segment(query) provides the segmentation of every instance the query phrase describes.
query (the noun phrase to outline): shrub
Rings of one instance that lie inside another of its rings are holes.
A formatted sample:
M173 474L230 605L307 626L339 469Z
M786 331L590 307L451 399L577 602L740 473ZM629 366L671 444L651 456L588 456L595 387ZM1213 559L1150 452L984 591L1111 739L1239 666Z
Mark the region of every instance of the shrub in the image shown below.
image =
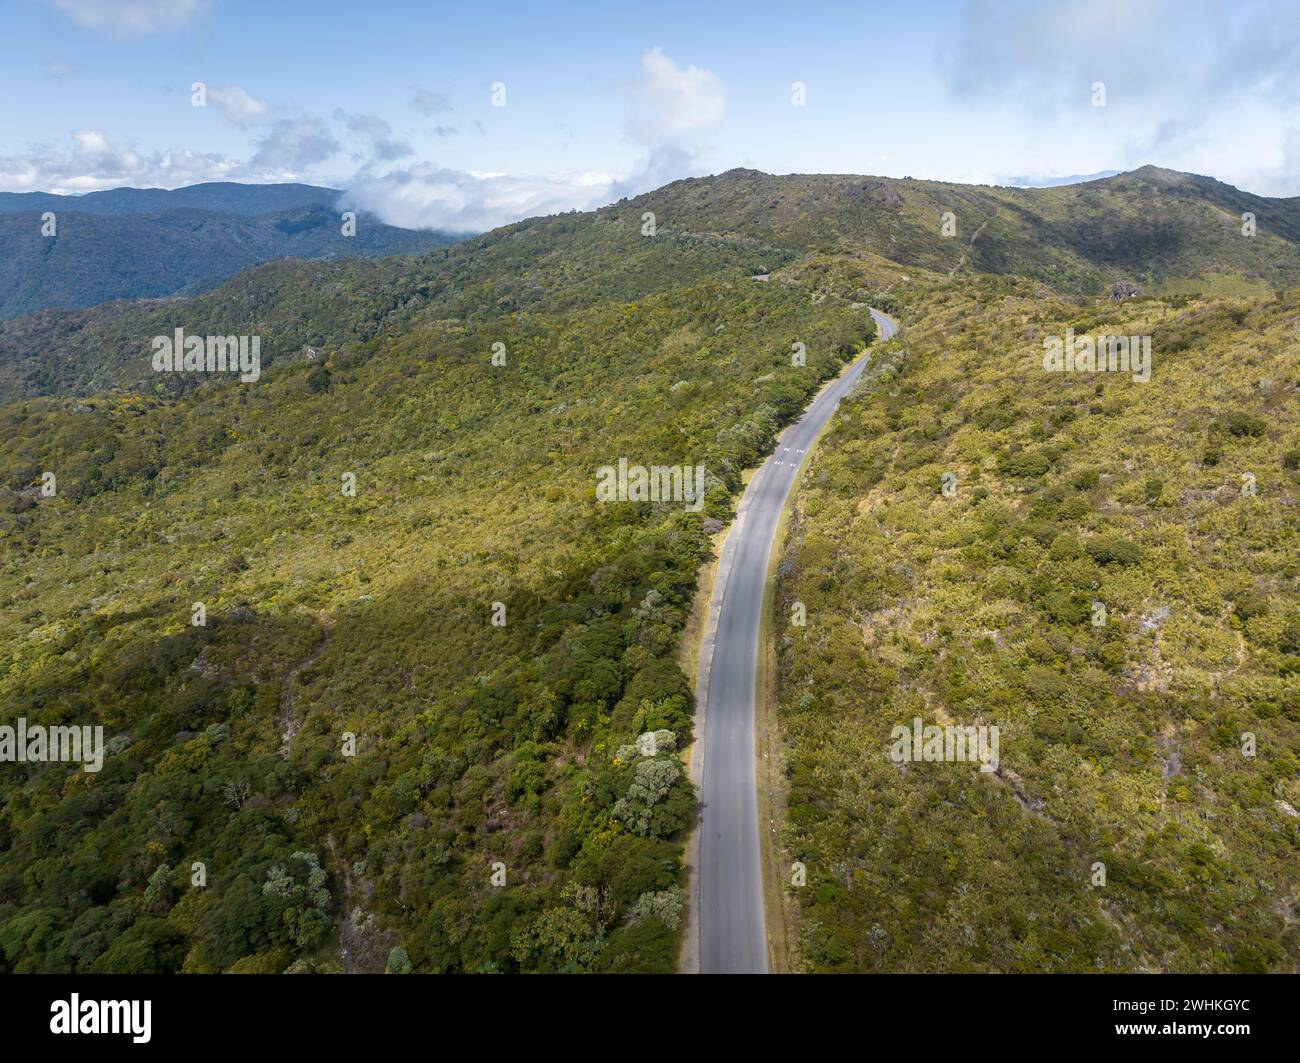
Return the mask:
M1229 433L1236 437L1256 437L1263 436L1268 428L1268 421L1260 416L1243 411L1229 411L1221 415L1220 422Z
M1097 537L1088 542L1086 549L1090 556L1100 565L1117 564L1123 566L1136 564L1142 559L1141 547L1127 539Z

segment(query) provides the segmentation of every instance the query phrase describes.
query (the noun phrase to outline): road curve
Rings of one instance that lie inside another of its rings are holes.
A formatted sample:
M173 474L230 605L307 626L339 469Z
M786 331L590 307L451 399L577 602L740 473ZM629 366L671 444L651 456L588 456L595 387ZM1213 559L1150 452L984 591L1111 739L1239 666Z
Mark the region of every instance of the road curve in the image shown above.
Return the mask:
M775 452L751 479L738 505L737 515L723 547L701 648L697 693L703 707L703 754L700 779L702 807L697 861L699 930L699 970L703 973L765 973L769 972L755 774L755 707L756 673L765 586L778 523L803 461L840 401L853 387L871 357L865 352L840 377L828 382L798 420L781 433ZM893 319L872 309L881 342L890 338L899 327Z

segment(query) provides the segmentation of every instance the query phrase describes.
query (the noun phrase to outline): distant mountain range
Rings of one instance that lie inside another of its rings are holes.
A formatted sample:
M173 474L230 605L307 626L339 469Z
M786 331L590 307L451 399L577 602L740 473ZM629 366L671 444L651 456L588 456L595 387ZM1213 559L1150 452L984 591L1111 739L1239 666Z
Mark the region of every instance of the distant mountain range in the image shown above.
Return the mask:
M1119 175L1124 171L1114 170L1105 170L1086 174L1079 174L1050 178L1024 175L1012 178L1006 183L1014 187L1054 187L1089 182Z
M343 192L333 188L292 183L255 185L230 182L210 182L174 189L122 187L74 196L40 192L18 193L0 192L0 214L48 210L101 215L143 214L186 208L251 217L312 206L330 207L336 204Z
M121 188L72 197L47 193L0 193L0 320L52 308L83 309L111 300L200 294L250 266L283 258L314 259L366 258L424 252L453 243L458 237L442 233L407 230L386 225L369 215L358 215L355 235L344 237L341 212L335 208L342 193L336 189L298 184L258 185L208 183L173 190ZM53 235L45 235L47 212L53 214Z

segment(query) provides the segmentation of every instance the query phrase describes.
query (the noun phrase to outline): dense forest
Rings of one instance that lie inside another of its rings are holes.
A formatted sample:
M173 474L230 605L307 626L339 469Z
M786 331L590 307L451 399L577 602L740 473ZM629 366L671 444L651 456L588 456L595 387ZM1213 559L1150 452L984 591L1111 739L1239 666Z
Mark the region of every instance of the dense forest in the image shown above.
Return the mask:
M4 715L46 724L94 719L105 727L109 756L98 774L58 764L13 766L5 775L0 862L0 950L10 971L672 970L682 916L682 845L696 802L681 756L692 740L693 695L675 656L697 571L742 479L819 384L872 338L866 291L825 293L812 269L769 283L750 279L756 248L722 240L701 249L670 232L646 239L634 214L605 221L596 249L631 260L548 292L481 270L452 259L263 267L196 301L113 310L74 337L98 333L103 367L146 386L21 400L4 409L0 473L7 492L3 577ZM195 332L241 317L268 307L270 365L259 382L155 390L144 339L179 322ZM673 503L597 503L595 470L616 460L705 466L710 490L701 513ZM413 299L368 279L408 271ZM296 299L325 275L334 286L313 302ZM42 472L56 472L57 494L41 496ZM806 365L791 364L793 343L805 344Z
M255 215L238 210L203 209L192 206L140 212L84 213L77 198L45 196L41 200L70 200L38 211L0 212L0 320L54 308L83 309L111 300L184 296L206 291L253 265L281 259L344 259L424 252L454 242L454 236L396 228L364 214L349 224L334 206L316 203Z

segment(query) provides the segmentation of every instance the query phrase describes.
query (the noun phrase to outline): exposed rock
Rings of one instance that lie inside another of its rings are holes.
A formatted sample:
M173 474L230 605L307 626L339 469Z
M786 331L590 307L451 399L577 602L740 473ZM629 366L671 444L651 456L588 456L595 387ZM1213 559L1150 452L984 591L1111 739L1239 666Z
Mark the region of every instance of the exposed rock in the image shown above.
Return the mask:
M1139 629L1146 634L1160 629L1170 616L1170 609L1166 607L1161 607L1139 618Z
M1156 735L1155 744L1163 765L1163 777L1166 781L1172 778L1183 774L1183 767L1178 736L1172 732Z
M997 771L993 773L995 777L1009 786L1012 796L1022 809L1033 814L1042 815L1046 804L1043 798L1029 794L1026 789L1022 778L1019 774L1005 767L1000 765Z
M883 181L877 180L868 180L849 188L847 195L853 199L865 199L875 203L890 207L896 207L902 204L902 198L893 186Z

